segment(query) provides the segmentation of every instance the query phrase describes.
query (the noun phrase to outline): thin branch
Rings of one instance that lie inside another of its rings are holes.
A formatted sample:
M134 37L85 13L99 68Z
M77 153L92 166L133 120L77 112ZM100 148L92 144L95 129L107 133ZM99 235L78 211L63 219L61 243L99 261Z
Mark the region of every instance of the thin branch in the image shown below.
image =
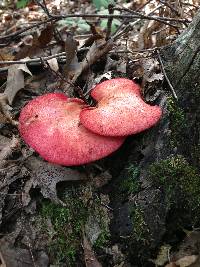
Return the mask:
M167 25L174 27L176 27L174 25L170 25L168 22L168 21L178 23L185 23L190 22L186 19L180 19L164 17L154 16L148 16L135 12L136 13L132 15L124 14L118 14L120 15L114 14L109 14L105 15L101 14L73 14L61 15L53 16L44 21L37 23L25 28L18 31L17 32L2 36L0 36L0 40L3 40L8 38L15 37L20 34L35 27L37 27L43 24L47 23L51 21L56 21L72 17L76 18L81 17L86 19L89 18L109 18L134 19L140 18L145 19L152 20L156 20L166 24Z
M113 18L112 17L108 19L107 25L106 40L108 40L110 36L111 32L111 30ZM109 14L113 14L114 12L114 6L110 4L108 7Z
M172 6L168 3L166 3L168 2L164 0L160 0L160 4L161 3L165 6L172 10L175 14L179 16L180 15L178 11Z
M37 58L20 60L12 61L0 61L0 65L4 65L23 64L29 64L33 66L39 66L42 64L41 61L42 58L42 62L46 62L48 60L53 58L57 58L60 64L61 63L65 63L66 61L66 53L64 52L60 52L62 53L55 54L50 56ZM144 49L140 50L136 49L131 51L131 50L124 49L118 50L112 50L109 52L110 54L115 53L123 53L121 54L129 53L134 54L136 53L153 52L158 49L158 47L156 47L152 48ZM8 66L6 67L0 68L0 72L6 72L8 68ZM90 49L88 48L82 48L77 52L83 51L87 51ZM160 49L166 46L159 47L159 50Z
M24 64L36 62L40 62L41 60L41 56L40 58L27 59L23 59L14 61L0 61L0 65L1 65L10 64L8 65L17 64ZM62 52L60 53L49 56L43 57L42 58L44 61L57 57L58 57L58 58L66 55L66 53L64 52Z
M169 26L175 28L177 31L178 29L179 28L175 25L169 22L176 22L186 24L187 20L183 19L179 19L171 18L167 19L166 17L153 16L147 15L142 14L125 8L121 9L120 7L118 10L118 8L116 10L122 11L122 10L130 12L128 13L133 13L133 15L135 17L138 16L137 18L150 20L154 20ZM136 15L134 15L134 14L138 14Z
M161 56L159 50L157 50L157 53L161 68L164 76L168 84L175 99L178 100L177 94L176 93L169 79L165 70L164 65L162 61Z
M130 13L134 15L132 16L138 16L139 18L148 19L153 19L154 17L154 20L159 19L159 20L175 22L183 23L187 23L191 22L187 19L170 18L168 17L153 16L149 16L136 11L131 10L127 8L115 8L115 10L121 11L125 11ZM131 15L128 15L124 14L125 15L117 15L120 16L124 16L125 18L129 18L129 16L130 16L131 19ZM107 16L109 16L108 14Z
M50 14L46 4L45 0L43 0L43 4L39 1L41 0L34 0L38 6L40 6L42 8L49 18L52 17L51 14Z
M85 14L73 14L61 15L53 16L53 18L58 19L62 19L70 17L75 17L90 18L119 18L124 19L128 18L130 19L141 18L145 19L154 20L158 19L164 21L168 21L182 23L186 23L190 22L189 20L185 19L181 19L164 17L154 16L150 17L135 11L129 10L130 13L133 13L133 15L123 14ZM116 7L115 10L118 10Z
M47 23L53 21L58 21L59 19L52 17L48 19L47 20L36 23L25 28L17 31L13 33L2 36L0 36L0 40L2 40L10 38L14 38L22 33L23 33L29 30L39 26Z

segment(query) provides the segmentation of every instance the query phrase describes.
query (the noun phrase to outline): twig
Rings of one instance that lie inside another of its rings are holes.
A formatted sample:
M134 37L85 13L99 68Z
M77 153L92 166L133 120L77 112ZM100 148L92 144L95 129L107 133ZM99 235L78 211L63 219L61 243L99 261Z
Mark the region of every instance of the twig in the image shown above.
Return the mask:
M131 19L140 18L152 20L154 20L168 21L182 23L191 22L186 19L181 19L164 17L154 16L147 16L135 11L129 10L130 13L134 13L133 15L123 14L106 14L108 15L102 14L77 14L59 15L51 17L58 20L70 17L75 17L90 18L119 18L123 19L127 18ZM115 10L118 10L116 7ZM121 9L120 11L122 11Z
M43 62L45 62L50 59L55 58L57 58L61 64L66 62L66 53L64 52L60 52L62 53L55 54L50 56L31 59L14 61L0 61L1 66L2 65L7 64L5 65L20 64L27 64L33 66L39 66L43 63L41 63L41 58ZM158 47L153 47L155 48L150 48L138 50L139 49L134 50L130 51L132 50L123 49L119 50L112 50L107 53L113 54L111 53L123 53L121 54L129 53L133 54L138 53L150 52L154 52ZM0 72L6 72L8 68L9 67L2 67L4 68L0 68ZM82 48L78 51L87 51L90 49L88 48ZM159 50L160 49L166 46L159 47Z
M88 103L88 101L85 97L85 95L84 95L82 90L79 86L74 84L67 79L59 72L55 72L54 70L50 68L49 64L47 61L47 65L53 74L55 74L59 79L60 77L60 80L65 82L74 88L74 91L78 93L80 98L83 100L84 100L85 103ZM42 59L41 60L42 62Z
M142 9L152 1L153 0L149 0L141 6L136 9L136 11L138 11Z
M164 76L168 84L175 99L178 100L178 98L176 93L168 77L164 68L164 65L161 58L159 50L157 48L157 53L161 68Z
M187 23L191 22L187 19L182 19L166 17L155 16L151 16L143 14L139 12L134 11L126 8L115 8L115 10L122 11L126 11L134 15L126 15L128 14L120 15L114 15L117 16L127 18L137 16L135 17L146 19L152 20L167 21L182 23ZM108 14L107 16L109 16Z
M0 250L0 255L1 265L2 267L6 267L7 265L4 259L1 251Z
M165 6L166 6L172 10L175 14L179 16L180 15L178 11L172 6L168 3L166 3L168 2L164 0L160 0L160 4L161 3Z
M107 25L107 26L106 40L108 40L110 36L111 32L112 23L113 19L111 16L108 20ZM114 12L114 6L110 4L108 7L109 14L113 14Z
M0 168L2 168L4 166L5 162L6 159L11 155L13 151L17 149L19 146L19 139L17 139L14 135L10 143L3 148L0 153Z
M49 18L52 17L51 14L50 14L46 4L45 0L43 0L43 4L39 1L41 0L34 0L38 6L40 6L42 8Z
M46 20L30 26L20 30L14 33L8 34L9 35L0 36L0 40L3 40L8 38L15 37L20 34L35 27L37 27L43 24L47 23L51 21L56 21L72 17L76 18L81 17L86 19L89 18L108 18L135 19L139 18L151 20L156 20L166 24L172 27L177 27L173 25L168 23L168 21L172 22L181 23L185 23L190 22L186 19L180 19L164 17L154 16L147 16L136 12L132 15L122 14L110 14L106 15L100 14L72 14L62 15L52 16Z
M139 19L132 23L130 24L132 25L129 24L119 32L119 30L120 30L124 23L122 23L114 34L113 37L115 40L119 38L121 35L125 34L129 31L132 30L133 27L143 19L144 18L139 18ZM145 16L151 17L152 14L162 6L163 5L160 5L158 6L148 14ZM175 28L179 34L179 28L178 30L177 26L170 24L172 23L162 22L160 20L160 22ZM124 10L130 11L129 10L129 9L124 8Z
M137 18L150 20L154 20L169 26L175 28L177 31L178 29L179 28L175 25L170 23L171 22L176 22L181 23L179 22L186 24L184 23L188 22L187 20L183 19L179 19L171 18L167 19L166 17L153 16L141 14L142 13L136 12L125 8L121 9L123 8L116 8L116 10L123 11L123 10L133 14L132 16L135 17L137 16Z
M9 122L14 126L17 126L18 124L18 122L12 119L12 116L10 112L10 106L7 104L8 100L7 95L3 93L1 93L0 96L0 110L7 120ZM1 162L1 157L0 159L0 164ZM4 87L4 84L3 85Z
M10 64L8 65L17 64L24 64L36 62L40 62L41 60L41 58L35 58L33 59L24 59L13 61L0 61L0 65L1 65ZM66 55L66 53L64 52L62 52L60 53L49 56L43 57L42 58L44 61L57 57L58 57L58 58Z
M31 245L32 244L28 243L29 250L32 262L34 267L38 267L35 262L35 260L32 252Z

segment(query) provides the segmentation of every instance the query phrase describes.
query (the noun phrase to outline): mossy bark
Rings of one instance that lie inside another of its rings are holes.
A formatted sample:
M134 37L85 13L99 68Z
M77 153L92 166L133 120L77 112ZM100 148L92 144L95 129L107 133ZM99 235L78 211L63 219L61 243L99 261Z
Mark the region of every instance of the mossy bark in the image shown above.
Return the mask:
M137 179L137 187L131 192L132 185L125 193L118 190L123 187L123 183L124 179L130 182L130 174L125 168L115 181L115 185L111 194L112 204L114 208L114 218L112 222L113 240L121 245L122 251L126 254L132 266L149 266L149 259L155 256L156 249L164 242L170 243L172 245L179 241L183 228L199 227L200 214L195 213L198 208L200 203L198 190L196 190L200 182L199 168L200 158L200 42L200 12L198 12L192 23L179 37L173 44L164 48L160 53L168 77L171 82L179 100L173 99L169 87L163 88L163 92L160 98L160 104L163 110L163 117L160 124L145 133L138 136L134 143L134 149L132 150L126 167L129 168L134 165L140 173L133 179Z

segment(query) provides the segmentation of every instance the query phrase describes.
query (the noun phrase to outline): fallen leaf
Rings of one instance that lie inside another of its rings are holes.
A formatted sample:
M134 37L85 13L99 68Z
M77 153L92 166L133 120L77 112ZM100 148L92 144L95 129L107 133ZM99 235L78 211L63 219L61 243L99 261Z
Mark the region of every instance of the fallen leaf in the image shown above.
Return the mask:
M12 105L14 99L17 93L23 88L24 88L24 76L23 72L25 72L31 75L32 75L28 68L27 68L26 64L14 64L8 68L8 74L6 88L4 92L4 93L7 97L9 104Z
M57 59L56 58L52 58L52 59L47 60L47 62L49 66L54 72L58 72L59 68Z
M102 74L102 75L96 77L98 78L95 78L95 84L101 83L100 82L104 79L108 79L108 80L112 78L112 72L110 71L107 72Z
M163 245L162 245L159 250L157 257L155 260L152 260L153 264L154 262L156 266L163 266L167 261L168 263L168 256L171 246L167 244Z
M41 160L36 158L37 157L30 157L26 160L25 165L31 172L32 177L32 181L29 187L31 186L35 188L35 187L39 187L41 190L42 195L46 198L48 198L57 203L64 204L61 200L58 199L56 189L56 185L58 182L65 181L74 181L85 180L86 178L85 174L83 174L75 170L61 166L52 164Z
M179 267L173 262L170 263L164 266L167 267Z
M150 58L148 59L146 59L142 60L143 67L144 71L144 75L143 79L148 82L152 82L156 80L163 80L164 77L162 73L157 73L157 72L159 69L159 63L156 59Z
M1 149L0 154L0 168L3 168L4 164L5 164L5 160L13 153L13 151L17 150L19 147L19 139L14 136L13 137L11 141L10 139L10 142L5 144L3 148Z
M9 121L7 117L6 119L6 117L1 111L0 114L0 123L3 124L10 122Z
M48 24L41 32L39 38L38 36L38 40L37 44L40 48L44 48L52 39L53 35L53 26L52 24Z
M2 214L3 208L5 204L5 199L7 195L9 188L10 187L6 186L5 187L1 189L0 202L0 225L2 222ZM1 255L0 257L1 259Z
M33 36L32 34L32 41L30 38L31 44L29 43L28 45L24 45L18 53L16 54L15 59L16 60L22 59L27 57L40 56L44 53L43 50L43 49L51 40L53 36L53 25L49 24L47 27L42 30L39 36L37 32L34 32Z
M83 237L83 245L84 255L85 263L86 267L102 267L102 266L99 262L96 257L88 240L84 234Z
M10 140L10 139L2 135L0 135L0 150L2 150L5 146L9 144Z
M66 61L63 71L64 71L64 75L66 76L66 80L67 79L74 76L75 71L79 68L79 65L77 55L77 41L70 35L66 38L65 43Z
M14 56L10 53L7 51L6 51L5 47L4 49L1 49L0 56L0 60L2 61L13 60Z
M47 258L46 254L43 254L39 252L36 256L32 254L31 249L32 248L28 249L15 247L5 238L0 239L0 258L1 262L5 265L2 266L9 267L31 267L42 266L47 267L48 265L48 258Z
M191 256L186 256L180 259L175 262L177 266L178 265L180 267L187 267L194 263L194 261L195 263L198 257L197 255L189 255Z

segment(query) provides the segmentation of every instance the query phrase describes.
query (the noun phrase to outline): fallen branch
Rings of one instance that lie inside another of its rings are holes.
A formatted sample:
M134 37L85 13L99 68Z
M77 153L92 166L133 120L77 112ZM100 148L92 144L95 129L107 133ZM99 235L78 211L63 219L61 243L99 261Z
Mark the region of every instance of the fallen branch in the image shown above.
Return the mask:
M170 81L164 68L164 65L161 58L159 50L157 50L157 53L161 68L164 76L170 88L173 95L176 100L178 99L177 95Z
M164 17L154 16L148 16L138 13L140 12L135 12L137 13L132 15L124 14L109 14L105 15L101 14L73 14L61 15L53 16L44 21L40 22L37 23L23 29L17 31L17 32L2 36L0 36L0 40L8 39L9 38L13 38L20 34L25 32L31 29L47 23L53 21L58 21L67 18L77 18L79 17L87 19L88 18L104 18L131 19L137 19L139 18L151 20L156 20L172 27L177 27L174 25L167 22L183 23L184 24L189 22L191 22L186 19L180 19Z

